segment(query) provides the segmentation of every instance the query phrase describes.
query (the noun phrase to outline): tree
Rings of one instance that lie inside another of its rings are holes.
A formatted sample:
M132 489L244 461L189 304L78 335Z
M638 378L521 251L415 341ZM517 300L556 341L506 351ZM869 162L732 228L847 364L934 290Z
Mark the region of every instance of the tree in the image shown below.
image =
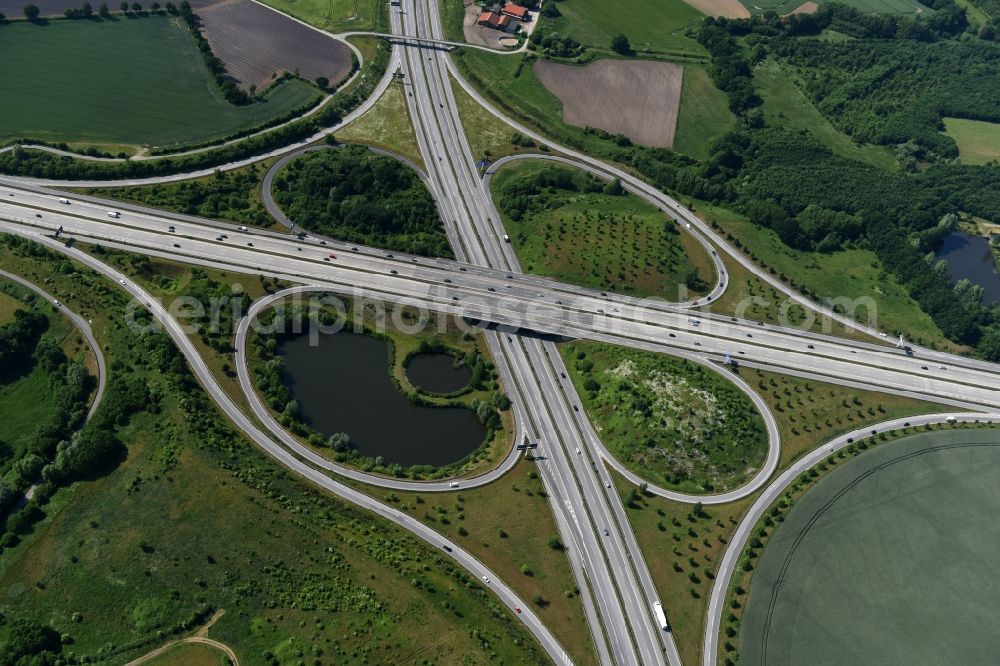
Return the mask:
M92 17L93 12L91 4L88 2L84 2L81 9L81 14L84 18L88 18Z
M128 2L127 2L123 0L120 5L120 10L124 13L128 13L129 9L129 7Z
M39 8L35 4L31 4L24 6L23 11L26 18L30 21L34 21L38 19L40 12Z
M624 34L620 34L613 37L611 41L611 46L612 50L622 55L632 55L632 49L628 39Z
M142 8L140 3L138 2L134 2L131 4L131 8L133 12L137 13L141 12Z
M100 6L98 11L100 16L103 18L110 18L110 11L107 3L102 3Z

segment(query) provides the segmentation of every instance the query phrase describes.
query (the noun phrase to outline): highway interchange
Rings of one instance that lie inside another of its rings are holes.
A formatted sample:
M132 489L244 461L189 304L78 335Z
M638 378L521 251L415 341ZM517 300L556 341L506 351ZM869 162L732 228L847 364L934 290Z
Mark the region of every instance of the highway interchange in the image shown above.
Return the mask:
M605 466L606 461L635 483L640 480L615 461L587 419L550 335L586 338L681 356L729 374L717 364L728 354L746 367L760 367L844 385L886 391L982 411L1000 410L1000 367L919 348L910 354L886 344L873 329L870 343L701 313L693 309L723 294L728 277L716 247L812 312L820 309L753 265L685 207L623 171L555 145L562 158L603 178L620 178L627 189L660 207L703 244L713 257L719 282L700 303L675 304L610 295L522 274L484 181L478 174L460 121L451 86L451 77L501 120L551 146L551 142L499 114L458 75L445 49L395 46L386 78L362 109L367 110L383 91L393 70L401 71L431 191L438 203L457 261L422 259L310 236L304 239L72 195L70 204L60 203L63 193L38 188L22 179L0 179L0 230L28 236L85 264L123 286L163 324L221 410L264 451L305 478L400 525L438 547L449 546L449 555L491 587L506 605L523 609L519 616L555 662L569 662L564 650L524 603L476 559L414 519L332 479L324 470L383 486L410 488L414 482L384 480L328 463L285 433L255 400L245 366L245 337L252 318L244 318L237 336L239 378L256 416L269 432L259 429L217 384L178 321L178 317L125 276L88 255L51 239L57 228L75 239L188 262L277 277L306 286L296 290L319 290L425 307L495 324L484 332L516 416L517 428L540 446L539 469L577 580L600 662L630 664L681 663L670 633L659 629L651 608L658 595ZM746 532L787 480L848 441L846 434L806 457L769 484L739 528L717 575L705 635L704 664L714 664L721 603ZM729 377L755 401L769 429L768 461L748 485L712 496L695 496L652 487L651 491L683 502L720 503L747 496L765 486L777 468L780 443L773 417L751 387L734 375ZM390 9L393 34L441 41L437 4L406 0ZM486 483L502 475L517 459L514 451L498 468L461 486ZM822 315L863 331L855 322L823 310ZM912 424L944 421L945 415L908 419ZM993 420L999 417L956 413L955 418ZM287 293L254 305L253 315ZM420 487L445 492L448 482ZM185 175L143 180L180 180ZM903 424L877 425L880 432ZM296 145L267 155L288 154Z

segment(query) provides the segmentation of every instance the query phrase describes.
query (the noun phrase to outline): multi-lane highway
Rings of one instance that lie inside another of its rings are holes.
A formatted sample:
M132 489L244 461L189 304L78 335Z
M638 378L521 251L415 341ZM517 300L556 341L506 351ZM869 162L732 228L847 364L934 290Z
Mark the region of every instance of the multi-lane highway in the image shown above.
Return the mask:
M866 343L693 311L721 295L729 280L716 247L812 312L819 308L752 264L681 204L618 168L557 146L566 159L602 178L619 178L627 189L659 207L699 240L713 259L718 280L708 298L680 304L608 294L522 274L490 198L488 181L480 179L457 112L450 75L499 119L552 147L552 142L496 112L458 73L444 50L420 45L443 41L436 3L406 0L390 9L392 33L409 37L394 49L389 71L375 95L355 115L372 106L397 68L403 79L430 190L434 194L458 261L426 259L314 237L298 238L84 197L44 191L15 180L0 181L0 229L32 237L73 256L123 284L139 301L147 304L173 337L212 396L229 418L270 455L302 476L401 525L430 542L454 549L452 556L476 575L491 577L494 590L508 606L521 605L512 592L469 555L413 519L333 481L322 470L346 473L303 447L279 428L260 405L254 412L279 441L257 428L223 393L181 329L176 315L135 285L91 257L46 238L57 232L80 240L193 263L274 276L319 289L428 308L495 324L485 333L521 430L542 447L538 466L575 574L601 663L636 664L681 663L670 634L659 629L651 608L658 596L604 464L608 462L636 483L639 479L614 460L586 418L555 345L534 333L579 337L681 356L728 374L717 362L729 356L745 367L759 367L845 385L887 391L975 409L1000 409L1000 367L923 349L898 350L879 342ZM764 485L777 468L779 445L775 421L751 387L733 375L734 382L754 399L768 426L771 440L767 459L749 485L719 495L700 497L653 487L651 491L682 501L724 502L743 497ZM567 660L558 644L529 610L520 617L555 661ZM721 581L731 573L731 562L723 565L710 610L705 659L716 630ZM879 335L838 314L821 312L844 325ZM242 357L238 360L244 391L253 396ZM236 343L241 357L250 318L243 323ZM515 459L514 455L490 475L499 476ZM301 147L292 145L273 154L286 154ZM192 177L187 174L152 180L162 181Z

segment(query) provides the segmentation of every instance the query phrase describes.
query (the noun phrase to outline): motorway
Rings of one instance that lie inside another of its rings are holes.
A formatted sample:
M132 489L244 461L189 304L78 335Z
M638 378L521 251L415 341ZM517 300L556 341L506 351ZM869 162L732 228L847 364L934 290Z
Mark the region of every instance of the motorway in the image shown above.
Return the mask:
M729 355L745 367L758 367L844 385L902 394L974 409L1000 408L1000 367L919 348L911 355L881 344L858 342L726 317L696 313L691 306L608 294L522 275L491 201L488 185L479 178L457 111L448 72L493 114L528 136L552 146L550 141L499 114L459 75L443 49L396 47L379 91L359 110L371 108L397 66L404 75L407 96L431 190L435 194L458 261L425 259L316 238L301 239L73 195L71 205L58 203L59 194L24 186L24 179L0 180L0 228L39 240L115 279L125 279L87 255L47 239L57 228L79 240L187 262L273 276L318 288L453 313L499 325L485 334L519 425L543 452L538 464L576 578L601 663L638 664L681 663L670 634L657 628L651 609L657 594L604 463L619 467L579 408L580 402L554 344L533 332L578 337L682 356L729 374L714 364ZM346 499L358 503L439 545L446 540L416 521L334 481L287 441L277 442L255 426L219 388L170 311L128 281L127 289L164 324L213 398L241 430L285 466ZM709 302L725 289L726 271L706 238L758 277L810 310L876 336L879 332L819 308L762 271L682 205L620 169L554 145L574 164L604 178L620 178L625 187L670 214L711 251L719 278ZM508 606L519 605L528 612L521 617L554 661L568 660L562 648L514 594L468 554L449 543L454 558L476 575L492 577L494 590ZM436 4L406 0L391 11L393 34L441 40ZM682 501L729 501L759 489L776 470L779 449L775 427L767 460L750 485L708 498L651 490ZM712 624L734 561L724 564L713 592L704 663L719 624ZM751 387L735 378L738 386L754 398L771 432L774 420ZM194 173L162 178L74 185L123 185L191 178ZM826 446L796 463L827 454ZM739 556L735 540L725 557ZM120 218L108 218L107 210L121 210ZM285 155L301 145L273 152Z
M445 260L423 258L310 238L305 240L265 231L240 231L236 226L148 212L134 212L125 204L91 203L75 197L71 206L58 203L58 193L45 194L0 182L0 214L9 228L30 226L51 233L60 227L78 239L191 262L280 277L299 283L327 286L342 293L425 307L531 331L590 339L656 351L691 354L720 361L727 352L744 367L760 367L836 383L891 392L964 407L994 409L1000 406L1000 369L994 364L917 348L912 355L881 344L860 342L721 316L697 314L674 304L602 293L545 279ZM120 219L107 218L109 207L122 212Z
M413 533L439 551L442 556L450 557L488 587L513 614L516 607L522 610L516 615L536 638L544 650L557 665L571 663L564 649L524 601L489 569L469 552L416 519L361 492L336 481L305 463L274 441L245 415L217 382L191 340L173 315L149 293L124 274L83 252L36 232L20 230L20 234L53 250L64 254L118 284L138 302L144 305L172 339L186 359L193 373L226 417L254 443L282 465L311 483L368 510Z

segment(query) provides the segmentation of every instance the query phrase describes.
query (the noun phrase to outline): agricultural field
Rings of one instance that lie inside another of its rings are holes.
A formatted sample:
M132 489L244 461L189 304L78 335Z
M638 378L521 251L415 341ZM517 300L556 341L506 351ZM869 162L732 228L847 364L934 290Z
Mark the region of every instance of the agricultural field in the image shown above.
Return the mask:
M83 0L36 0L31 3L39 8L41 17L63 16L66 9L79 9L83 3ZM27 3L21 0L0 0L0 11L9 19L23 19L23 8ZM195 11L215 4L221 0L188 0L190 5ZM109 2L108 6L114 12L119 12L119 3ZM101 3L91 2L95 15ZM177 1L174 5L180 5ZM144 5L148 3L140 3Z
M767 125L790 130L807 130L819 141L836 154L888 170L898 170L899 166L892 148L868 144L858 144L850 137L834 127L816 108L797 84L793 70L770 58L754 69L754 82L763 102L762 109Z
M348 77L352 68L352 53L346 45L280 13L251 0L223 0L197 12L202 21L203 32L215 55L225 63L228 72L245 88L265 89L275 77L285 72L295 74L309 81L324 79L332 86Z
M406 158L421 168L426 168L420 153L415 133L406 102L406 96L402 82L394 81L371 109L345 127L336 132L337 141L352 143L361 143L389 151Z
M679 65L662 62L602 59L582 67L543 61L536 62L533 68L541 83L561 101L563 122L580 127L595 127L613 134L623 134L636 144L658 147L669 147L673 145L680 99L683 69Z
M755 564L740 631L739 664L790 663L832 664L853 663L986 663L994 659L991 646L996 634L992 620L1000 611L1000 602L990 582L995 578L993 555L1000 546L1000 535L989 526L1000 507L1000 452L996 430L954 430L923 433L889 442L840 464L800 496L770 532L763 550ZM958 575L942 575L942 571L962 572Z
M722 374L685 360L665 355L591 342L574 342L561 345L560 350L590 419L605 445L620 462L642 478L662 486L686 492L705 493L729 490L745 483L763 466L768 444L765 426L751 399Z
M680 232L676 224L659 210L635 196L622 191L614 192L614 187L571 167L533 160L508 164L495 175L490 189L522 267L528 272L584 286L639 296L655 296L671 300L682 300L700 295L712 281L713 271L708 255L690 235Z
M386 10L387 5L377 0L263 0L266 4L320 29L333 33L352 31L384 31L388 29Z
M713 142L736 126L737 118L729 109L727 95L714 86L706 67L686 63L683 68L683 80L680 90L680 99L673 145L675 150L700 160L708 158L710 146Z
M43 26L19 23L0 26L0 60L6 64L0 74L0 85L6 93L0 97L0 141L22 138L59 142L156 146L174 146L220 138L313 105L319 97L319 91L302 81L285 81L255 103L240 107L229 104L215 85L186 26L177 17L149 16L141 18L104 21L55 21Z
M128 446L127 456L116 468L56 492L42 508L41 520L17 539L5 541L0 558L0 587L5 590L1 643L14 619L55 626L58 634L72 635L75 656L121 664L167 641L174 628L194 618L193 630L214 610L226 610L207 635L235 649L241 663L294 663L308 653L310 664L402 663L415 654L434 662L545 663L538 648L512 613L503 612L489 592L432 548L392 524L301 483L236 434L197 384L171 343L160 334L133 337L117 318L128 300L105 280L56 257L42 262L0 245L0 260L6 268L43 283L72 309L92 317L95 333L107 353L113 383L132 376L158 396L154 410L134 413L114 433ZM135 522L142 514L162 518L147 524ZM470 640L468 626L477 627L477 639Z
M961 161L965 164L984 164L1000 159L1000 124L981 121L953 118L944 118L946 132L957 144Z
M612 3L599 0L565 0L556 4L561 16L554 19L541 18L542 24L561 35L568 36L589 47L609 51L611 39L616 35L623 34L630 40L632 48L641 54L661 54L702 56L706 53L702 46L684 34L685 30L701 21L703 9L694 2L688 3L681 0L659 0L652 2L641 0L621 0ZM737 0L701 0L721 6L732 3L738 6Z
M863 13L899 15L913 15L932 12L930 8L914 0L837 0L848 6L855 8ZM754 15L772 11L780 15L799 13L812 9L802 5L823 5L823 0L816 3L799 0L740 0L749 12Z

